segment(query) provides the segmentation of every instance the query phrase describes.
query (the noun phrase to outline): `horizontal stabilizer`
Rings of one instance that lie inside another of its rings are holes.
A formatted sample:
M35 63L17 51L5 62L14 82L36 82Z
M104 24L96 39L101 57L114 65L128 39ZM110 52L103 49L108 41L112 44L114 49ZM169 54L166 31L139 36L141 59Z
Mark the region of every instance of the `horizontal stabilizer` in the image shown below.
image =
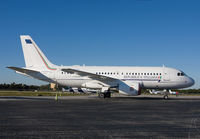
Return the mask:
M27 74L34 73L39 73L36 71L27 69L16 67L6 67L8 68L19 72Z
M16 71L16 72L26 76L30 76L37 79L50 82L52 83L56 82L55 81L48 77L42 74L38 71L28 69L16 67L6 67L8 68Z

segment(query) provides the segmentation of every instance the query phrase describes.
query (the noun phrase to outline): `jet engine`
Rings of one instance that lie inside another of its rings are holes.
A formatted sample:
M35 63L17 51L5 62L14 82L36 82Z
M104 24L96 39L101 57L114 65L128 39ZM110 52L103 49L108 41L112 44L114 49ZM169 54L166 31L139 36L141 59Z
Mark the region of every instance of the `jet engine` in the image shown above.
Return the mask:
M119 93L127 95L140 95L141 94L141 90L140 85L139 83L135 83L128 81L124 81L126 82L121 82L119 85L118 90L119 88Z

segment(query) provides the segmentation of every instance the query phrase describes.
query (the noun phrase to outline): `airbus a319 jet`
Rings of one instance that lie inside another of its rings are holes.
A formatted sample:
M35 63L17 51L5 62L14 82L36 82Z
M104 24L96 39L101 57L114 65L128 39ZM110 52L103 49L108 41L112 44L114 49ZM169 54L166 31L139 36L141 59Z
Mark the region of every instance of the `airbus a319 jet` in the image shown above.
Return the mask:
M26 35L20 35L21 41L25 62L26 67L7 67L14 70L18 73L51 83L59 84L65 86L93 89L99 90L99 97L110 97L112 90L115 90L122 94L127 95L132 95L136 96L141 94L141 88L150 89L167 89L165 90L185 88L192 86L194 84L194 80L190 77L186 75L183 71L172 68L164 67L143 67L121 66L76 66L58 66L51 63L36 44L30 36ZM168 98L169 91L165 91L164 98Z

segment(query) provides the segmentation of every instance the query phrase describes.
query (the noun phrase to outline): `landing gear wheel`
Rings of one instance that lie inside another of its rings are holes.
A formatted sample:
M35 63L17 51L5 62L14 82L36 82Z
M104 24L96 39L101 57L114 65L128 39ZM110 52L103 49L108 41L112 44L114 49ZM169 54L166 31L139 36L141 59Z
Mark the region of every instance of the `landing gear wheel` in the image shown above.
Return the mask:
M105 94L103 93L99 93L98 96L100 98L105 98Z
M164 95L164 99L167 100L168 100L168 95Z
M98 96L100 98L110 98L111 97L111 93L109 92L105 93L99 93Z
M111 97L111 93L109 92L103 94L106 94L104 95L105 97L103 98L110 98Z

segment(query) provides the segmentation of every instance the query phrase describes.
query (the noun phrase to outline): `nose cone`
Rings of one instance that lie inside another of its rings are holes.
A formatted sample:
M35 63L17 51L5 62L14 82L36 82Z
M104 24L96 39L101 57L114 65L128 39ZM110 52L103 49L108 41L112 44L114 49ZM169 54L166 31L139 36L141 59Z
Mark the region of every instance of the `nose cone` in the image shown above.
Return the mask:
M190 77L188 77L188 85L189 87L194 85L195 83L194 79L193 79Z

